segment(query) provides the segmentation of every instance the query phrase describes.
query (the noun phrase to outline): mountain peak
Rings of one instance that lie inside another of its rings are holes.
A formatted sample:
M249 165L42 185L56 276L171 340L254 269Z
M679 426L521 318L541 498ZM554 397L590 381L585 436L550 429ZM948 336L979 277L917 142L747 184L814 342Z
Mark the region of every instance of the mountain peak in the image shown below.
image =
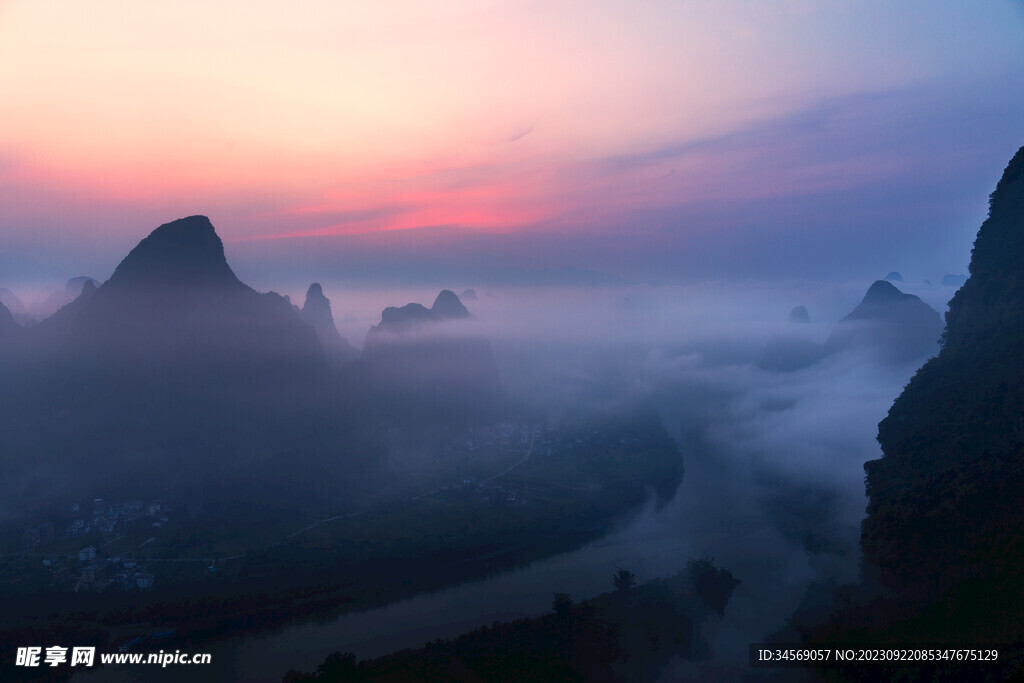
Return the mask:
M901 298L905 295L888 280L876 280L870 287L866 293L862 302L867 304L891 302Z
M236 287L243 286L231 270L226 260L222 243L208 217L196 215L176 220L160 226L138 244L119 265L108 283L114 288L143 286Z
M306 299L306 305L309 305L310 300L317 301L326 299L321 286L320 283L312 283L307 290Z
M308 288L304 304L301 310L301 317L320 332L333 329L333 335L337 336L332 314L330 302L325 296L320 283L314 283Z
M315 330L323 348L336 360L346 362L355 358L357 353L344 338L339 335L333 317L330 300L324 295L322 287L319 283L314 283L308 288L304 304L300 311L300 317Z
M791 322L802 323L809 323L810 321L809 311L804 305L798 305L791 310L788 320Z
M443 290L438 294L430 310L418 303L411 303L401 307L388 307L382 313L380 326L396 329L408 325L423 322L434 322L455 319L464 319L472 316L452 290Z
M470 317L470 313L462 303L457 295L452 290L442 290L435 300L430 310L433 315L439 318L465 318Z
M842 320L846 321L863 320L886 320L895 321L906 315L909 310L919 313L924 310L936 316L939 315L916 296L904 293L887 280L877 280L870 287L859 304Z
M901 291L889 282L884 280L878 280L872 284L859 304L840 322L859 321L888 322L906 324L914 324L925 323L929 325L937 325L940 333L942 328L941 316L918 297Z
M933 355L938 349L938 341L944 328L941 315L917 296L904 293L887 281L880 280L873 283L859 304L836 326L824 345L827 354L838 352L854 343L878 349L891 361L902 362L921 359Z

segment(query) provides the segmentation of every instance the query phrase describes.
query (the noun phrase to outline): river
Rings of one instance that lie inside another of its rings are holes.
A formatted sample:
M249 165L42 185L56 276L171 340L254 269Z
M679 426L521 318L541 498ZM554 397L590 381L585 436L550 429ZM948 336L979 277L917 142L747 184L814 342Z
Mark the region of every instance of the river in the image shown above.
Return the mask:
M489 623L537 615L549 610L554 592L565 591L578 600L612 589L611 578L617 567L630 568L641 580L669 575L681 569L690 557L711 556L742 581L728 606L715 643L715 661L694 667L704 667L704 675L733 677L745 668L747 644L783 623L797 603L807 581L816 574L808 557L786 545L754 504L714 510L708 503L708 482L721 480L714 464L691 457L684 480L671 502L657 511L650 504L604 536L580 548L497 574L366 611L346 613L326 621L302 620L271 630L225 638L211 643L204 649L212 654L212 664L200 666L110 666L90 670L75 677L76 683L98 683L110 681L279 681L288 670L313 671L332 651L353 651L360 659L420 646L433 639L451 637ZM707 666L719 667L710 674Z

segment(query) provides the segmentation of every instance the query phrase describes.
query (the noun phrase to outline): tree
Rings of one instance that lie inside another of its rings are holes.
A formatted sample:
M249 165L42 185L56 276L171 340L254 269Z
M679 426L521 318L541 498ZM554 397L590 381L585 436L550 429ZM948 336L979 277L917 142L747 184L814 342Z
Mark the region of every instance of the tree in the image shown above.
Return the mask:
M613 582L616 592L624 596L628 594L630 590L636 583L636 577L631 571L620 568L613 576Z
M740 581L734 578L730 572L715 566L713 558L704 558L689 562L688 570L696 595L712 610L722 615L734 589L739 585Z
M359 680L359 670L355 654L350 652L335 652L328 656L324 662L317 669L319 680L325 680L351 681Z
M556 592L553 599L552 608L559 619L567 619L571 614L573 603L569 593L560 592Z

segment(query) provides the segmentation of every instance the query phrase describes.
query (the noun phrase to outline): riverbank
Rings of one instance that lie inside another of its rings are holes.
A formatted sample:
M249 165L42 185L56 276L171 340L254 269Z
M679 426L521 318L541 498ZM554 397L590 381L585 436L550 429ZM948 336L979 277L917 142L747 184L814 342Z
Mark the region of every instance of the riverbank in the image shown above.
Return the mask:
M422 648L397 652L383 657L359 661L353 653L339 651L327 657L314 673L287 672L283 683L302 683L306 681L356 681L539 680L654 680L672 659L699 660L710 654L714 628L707 627L724 615L725 607L739 582L726 570L717 567L709 560L695 560L671 577L651 580L637 587L633 572L621 569L613 576L614 590L575 604L568 593L555 593L551 612L541 616L485 626L452 639L436 639Z
M338 518L228 564L215 576L204 576L201 582L172 584L148 593L50 594L8 605L2 640L11 647L40 639L49 643L55 636L110 652L121 646L144 648L151 633L174 631L172 638L161 641L161 647L200 649L203 644L231 635L256 632L303 618L330 619L347 610L366 609L476 578L580 546L603 533L609 523L641 505L655 490L673 492L682 477L680 454L657 422L635 421L629 424L597 425L560 440L565 447L538 452L489 482L469 481L407 501Z

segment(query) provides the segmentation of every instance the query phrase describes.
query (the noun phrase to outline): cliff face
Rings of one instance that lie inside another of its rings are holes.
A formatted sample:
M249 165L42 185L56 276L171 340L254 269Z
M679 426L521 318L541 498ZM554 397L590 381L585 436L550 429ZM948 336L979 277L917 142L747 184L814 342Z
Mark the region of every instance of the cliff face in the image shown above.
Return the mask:
M951 302L941 352L922 367L895 402L886 418L880 423L878 438L885 457L867 463L868 514L862 528L862 545L867 565L880 568L883 579L898 587L918 586L941 591L973 581L997 581L1018 574L1024 555L1024 237L1024 147L1013 158L990 198L990 215L980 228L972 253L969 278Z

